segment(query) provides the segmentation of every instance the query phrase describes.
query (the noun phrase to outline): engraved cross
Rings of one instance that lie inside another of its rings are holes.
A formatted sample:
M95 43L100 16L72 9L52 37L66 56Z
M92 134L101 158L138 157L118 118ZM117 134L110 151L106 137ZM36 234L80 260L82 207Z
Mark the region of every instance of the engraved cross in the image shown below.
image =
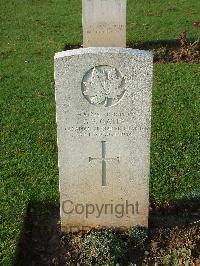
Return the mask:
M106 162L112 161L116 161L119 162L119 157L113 158L106 158L106 141L101 141L102 147L102 157L100 158L95 158L89 157L89 162L93 161L94 160L101 161L102 163L102 186L106 186Z

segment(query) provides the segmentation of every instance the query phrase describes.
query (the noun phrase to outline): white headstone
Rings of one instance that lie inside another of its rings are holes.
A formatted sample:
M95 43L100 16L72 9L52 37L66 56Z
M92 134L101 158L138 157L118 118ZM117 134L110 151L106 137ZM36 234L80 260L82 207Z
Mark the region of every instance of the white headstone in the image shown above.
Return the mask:
M150 52L121 48L87 48L62 52L55 55L55 72L57 119L58 148L59 162L61 221L62 227L66 230L71 230L75 227L79 230L95 226L128 227L137 225L148 226L149 194L149 175L151 115L152 59Z
M83 47L126 47L126 12L127 0L82 0L83 20Z

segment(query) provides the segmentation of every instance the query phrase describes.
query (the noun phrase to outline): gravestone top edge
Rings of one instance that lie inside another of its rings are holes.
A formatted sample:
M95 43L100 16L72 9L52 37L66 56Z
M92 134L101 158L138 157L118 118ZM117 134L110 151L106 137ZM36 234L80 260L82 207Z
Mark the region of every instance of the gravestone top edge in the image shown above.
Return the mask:
M153 56L152 52L144 50L135 49L129 48L103 47L88 47L90 48L85 48L75 49L59 52L55 54L54 59L57 59L65 57L72 56L87 54L102 54L106 53L119 54L125 54L138 57L144 58L144 59L152 61L153 60Z

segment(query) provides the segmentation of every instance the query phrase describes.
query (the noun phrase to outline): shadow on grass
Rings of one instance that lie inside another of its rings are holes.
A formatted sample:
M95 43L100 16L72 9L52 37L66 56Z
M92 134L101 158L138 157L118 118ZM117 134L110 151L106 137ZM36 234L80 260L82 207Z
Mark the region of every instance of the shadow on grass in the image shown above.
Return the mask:
M137 49L142 49L146 50L151 49L157 49L163 47L174 48L178 48L180 46L179 41L178 39L174 40L159 40L151 41L136 43L127 43L127 47Z
M171 202L167 204L163 204L158 207L154 204L151 204L150 210L149 221L149 227L150 229L157 228L172 228L186 226L196 222L194 221L199 221L200 217L200 208L199 206L200 198L197 197L188 199L184 198L175 202Z
M59 204L47 202L42 203L35 201L28 204L26 213L21 233L19 238L18 245L16 249L16 254L15 259L13 264L18 266L27 265L47 265L51 265L49 260L59 249L60 243L58 226L59 220Z
M178 39L172 39L170 40L159 40L149 41L137 43L127 43L127 47L138 49L144 49L148 50L148 49L152 50L153 49L158 49L163 47L172 48L176 49L180 47L180 40ZM191 39L187 39L187 43L194 43L196 40L193 38L189 38Z
M178 48L180 46L179 41L178 39L174 40L161 40L151 41L136 43L127 43L127 48L142 49L157 49L163 47L174 48ZM75 49L82 48L82 45L78 44L77 45L71 44L66 44L63 49L66 50L70 50ZM195 40L190 40L190 42L193 42Z
M179 39L173 39L169 40L159 40L142 42L134 43L127 43L127 48L142 49L146 50L150 49L150 50L154 49L158 49L163 47L172 48L178 48L180 47L180 43ZM75 49L82 48L82 45L78 44L74 45L75 44L66 44L63 49L64 51L69 50ZM189 38L191 39L187 39L188 44L189 43L194 43L196 40L193 38Z
M129 43L127 44L127 48L139 49L144 50L150 50L153 52L154 56L154 63L199 63L200 61L200 40L191 39L187 39L185 36L183 39L171 40L165 40L149 41L141 43ZM64 47L64 51L69 50L81 48L83 47L80 45L67 44Z
M27 207L27 210L15 255L14 265L19 266L27 265L76 265L79 261L80 251L73 247L71 243L69 234L61 232L59 220L59 204L56 204L48 202L30 202ZM158 231L168 232L167 234L174 230L183 230L183 228L189 228L197 222L200 218L200 209L198 209L199 202L198 198L193 200L182 200L168 207L164 207L160 208L152 206L150 210L149 225L149 232L150 238L147 245L149 246L152 239L156 235ZM143 258L143 253L149 248L145 246L145 249L140 252L140 259ZM69 260L69 264L65 262Z

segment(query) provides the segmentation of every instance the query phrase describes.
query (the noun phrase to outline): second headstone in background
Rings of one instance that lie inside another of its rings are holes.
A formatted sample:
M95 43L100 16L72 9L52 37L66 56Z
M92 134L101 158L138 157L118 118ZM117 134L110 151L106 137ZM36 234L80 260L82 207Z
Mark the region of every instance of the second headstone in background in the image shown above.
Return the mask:
M83 47L126 47L126 12L127 0L82 0L83 18Z

